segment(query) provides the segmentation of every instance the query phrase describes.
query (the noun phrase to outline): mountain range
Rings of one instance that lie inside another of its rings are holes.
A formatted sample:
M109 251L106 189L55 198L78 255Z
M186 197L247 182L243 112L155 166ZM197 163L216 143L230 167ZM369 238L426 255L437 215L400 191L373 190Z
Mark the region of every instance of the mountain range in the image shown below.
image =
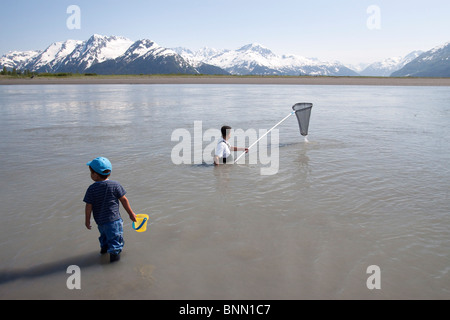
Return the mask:
M361 75L364 76L377 76L388 77L394 72L400 69L423 53L423 51L414 51L404 56L400 56L388 58L378 62L373 63L369 65L358 73Z
M450 42L447 42L446 44L436 47L431 50L424 53L418 56L418 57L407 64L399 70L392 73L391 76L396 77L450 77Z
M337 62L333 63L320 61L316 59L307 58L295 55L276 55L270 50L257 43L253 43L244 46L236 50L218 50L205 48L195 52L189 50L184 48L175 48L174 50L182 56L187 61L195 66L202 63L205 63L219 67L231 74L242 75L287 75L291 76L306 75L352 76L358 76L356 72Z
M70 40L62 42L55 42L42 51L12 51L0 57L0 68L27 70L34 72L58 73L63 72L109 74L222 74L245 75L284 75L295 76L302 75L325 76L405 76L450 77L450 42L426 52L414 51L404 57L389 58L355 71L354 67L344 65L338 62L328 62L296 55L278 55L262 45L254 43L243 46L235 50L222 50L205 48L195 51L180 47L171 49L162 47L150 40L146 39L135 41L119 36L104 36L95 34L86 41Z

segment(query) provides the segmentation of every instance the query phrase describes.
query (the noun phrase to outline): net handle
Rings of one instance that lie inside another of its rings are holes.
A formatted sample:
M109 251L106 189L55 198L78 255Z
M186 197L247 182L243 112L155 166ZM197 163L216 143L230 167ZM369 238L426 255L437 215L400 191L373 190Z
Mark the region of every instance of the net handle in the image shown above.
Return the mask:
M258 142L274 129L287 119L292 115L295 114L295 111L292 111L292 112L280 121L274 126L264 134L261 137L248 147L248 150L258 143ZM234 162L235 165L239 159L244 155L245 155L246 152L243 152Z

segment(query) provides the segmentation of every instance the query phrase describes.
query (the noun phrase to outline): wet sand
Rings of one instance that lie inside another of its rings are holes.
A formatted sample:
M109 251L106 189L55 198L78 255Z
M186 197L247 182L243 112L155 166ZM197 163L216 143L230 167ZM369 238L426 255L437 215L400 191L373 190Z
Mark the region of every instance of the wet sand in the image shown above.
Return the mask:
M68 84L243 84L266 85L359 85L382 86L450 86L450 78L400 78L378 77L289 77L277 76L279 77L266 76L171 76L173 75L164 76L160 75L154 76L145 75L141 76L131 76L92 76L54 77L16 78L17 79L0 77L0 85L5 85Z

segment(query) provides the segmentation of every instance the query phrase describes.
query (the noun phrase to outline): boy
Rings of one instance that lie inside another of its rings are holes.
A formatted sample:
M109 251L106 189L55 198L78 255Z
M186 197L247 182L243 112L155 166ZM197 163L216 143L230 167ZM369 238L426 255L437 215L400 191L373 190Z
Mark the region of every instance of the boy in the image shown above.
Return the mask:
M229 150L236 151L243 151L248 152L248 148L240 148L231 146L229 142L227 141L230 139L231 135L231 129L233 129L229 126L223 126L221 129L222 138L220 139L216 148L214 160L214 165L218 165L222 162L223 164L227 163L227 158L231 155L231 151Z
M119 212L119 200L132 221L136 222L136 216L131 208L128 200L125 196L126 192L122 186L116 181L112 181L108 179L112 171L112 164L107 158L99 157L87 163L91 172L91 178L95 183L88 188L83 200L86 204L85 211L85 225L90 231L91 227L91 213L93 213L94 219L98 226L100 233L99 239L101 248L100 254L110 253L110 262L114 262L120 260L120 254L124 245L123 234L123 221Z

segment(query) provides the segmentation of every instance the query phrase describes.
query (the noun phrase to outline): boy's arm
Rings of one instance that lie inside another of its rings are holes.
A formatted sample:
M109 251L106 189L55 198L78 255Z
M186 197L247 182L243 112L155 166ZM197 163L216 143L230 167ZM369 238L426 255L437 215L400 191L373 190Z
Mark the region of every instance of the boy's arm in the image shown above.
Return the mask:
M86 228L90 230L91 228L90 219L91 221L92 204L90 204L86 203L85 212L85 224Z
M135 222L136 222L136 216L132 209L126 196L123 196L120 198L119 199L122 205L126 211L129 215L130 219Z

